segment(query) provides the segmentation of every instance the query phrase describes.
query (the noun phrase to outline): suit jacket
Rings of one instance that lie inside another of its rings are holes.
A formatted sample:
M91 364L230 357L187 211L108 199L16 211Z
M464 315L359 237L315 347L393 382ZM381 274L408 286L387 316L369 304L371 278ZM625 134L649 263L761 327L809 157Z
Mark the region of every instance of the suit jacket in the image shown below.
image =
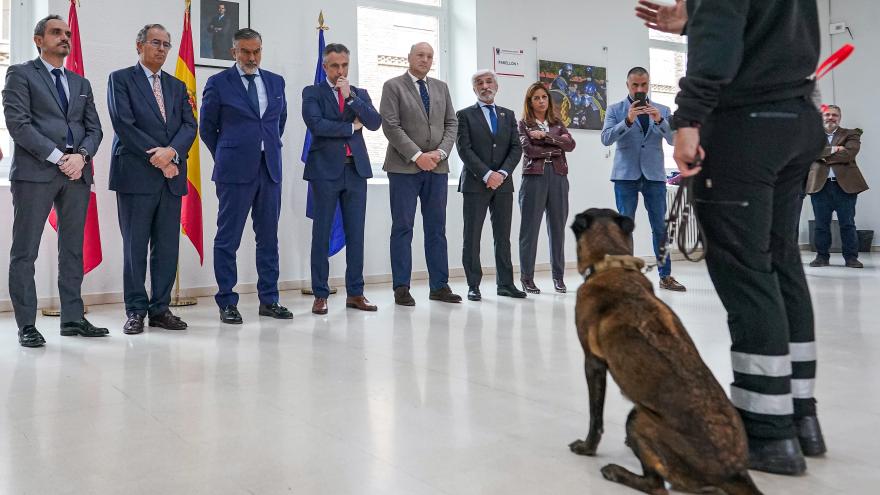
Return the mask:
M441 149L449 156L455 143L457 132L457 121L447 84L434 78L425 78L430 100L430 116L426 114L420 94L408 72L385 82L380 104L380 111L383 122L383 131L389 141L383 171L395 173L417 173L421 171L412 159L418 152L428 152ZM445 174L449 173L448 160L442 160L432 172Z
M576 144L567 128L561 124L551 125L548 133L543 139L537 140L531 138L528 133L534 130L541 130L536 124L530 124L521 119L518 125L519 137L523 152L523 175L542 175L544 171L544 166L546 162L552 163L554 172L560 175L567 175L568 167L565 153L573 150Z
M103 135L99 118L95 107L92 89L88 80L70 71L65 71L69 86L68 111L66 115L62 112L61 105L53 78L41 60L37 59L11 66L7 69L5 86L2 92L5 119L14 147L9 179L23 181L48 183L59 174L63 175L58 166L46 160L56 148L64 152L67 145L67 128L71 130L74 149L85 148L92 157L96 154ZM93 171L91 161L82 169L82 178L86 184L93 184Z
M507 175L506 180L494 191L499 192L514 192L512 176L522 155L522 150L517 129L515 116L513 111L496 105L496 114L498 118L498 126L496 134L492 135L491 128L479 103L456 112L458 123L457 142L458 152L464 164L458 187L458 192L485 192L489 190L482 178L490 171L503 170Z
M266 89L268 104L262 117L251 106L243 83L235 65L209 78L204 89L200 117L200 135L214 159L212 181L224 183L249 183L258 177L261 160L261 142L263 146L270 177L276 183L280 183L282 177L281 140L286 122L287 114L284 79L279 75L259 68L260 75Z
M649 118L648 132L644 132L638 118L629 128L625 121L631 105L628 98L610 106L607 110L601 137L602 144L608 146L617 143L611 176L611 180L638 180L643 174L648 181L665 181L666 177L662 142L664 138L671 146L673 143L673 135L669 124L670 108L652 101L651 104L659 110L663 119L659 125Z
M140 64L110 73L108 84L108 106L115 134L112 149L109 183L110 189L122 193L155 193L167 185L172 194L183 197L187 192L187 156L197 133L197 125L185 84L162 70L160 78L165 109L166 119L163 120L149 80ZM178 154L179 175L167 180L161 171L150 163L151 155L145 152L153 147L173 147Z
M809 195L820 191L826 183L829 173L829 168L833 170L839 185L846 193L857 194L869 188L857 164L855 159L860 149L860 143L861 131L852 129L837 128L831 143L824 148L820 159L812 164L807 178L806 191ZM831 146L842 146L846 149L831 154Z
M363 123L365 128L373 131L378 130L382 122L381 117L372 104L369 94L365 89L350 87L353 100L350 104L345 104L344 110L340 113L337 93L325 80L319 84L305 87L302 93L303 100L302 109L303 119L312 136L303 176L304 180L332 180L341 176L345 170L346 144L350 148L358 174L365 178L372 177L371 163L361 130L352 133L352 122L357 118Z

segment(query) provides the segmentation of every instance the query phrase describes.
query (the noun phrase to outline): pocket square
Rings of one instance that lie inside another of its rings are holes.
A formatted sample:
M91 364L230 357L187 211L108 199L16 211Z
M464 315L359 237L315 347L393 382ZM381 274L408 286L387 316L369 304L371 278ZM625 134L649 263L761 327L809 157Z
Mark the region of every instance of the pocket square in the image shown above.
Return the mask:
M81 97L86 97L87 99L88 95L85 94L78 95Z

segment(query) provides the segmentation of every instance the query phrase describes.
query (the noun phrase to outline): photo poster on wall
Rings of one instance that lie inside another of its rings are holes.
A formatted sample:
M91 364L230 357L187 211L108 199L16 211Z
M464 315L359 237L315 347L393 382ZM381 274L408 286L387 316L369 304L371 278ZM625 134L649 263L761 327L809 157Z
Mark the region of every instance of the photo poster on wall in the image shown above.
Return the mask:
M205 66L226 68L232 66L234 59L231 53L234 33L241 28L250 27L250 0L193 0L191 6L191 17L196 66Z
M574 129L602 130L607 104L606 67L602 67L544 60L539 60L539 79L547 89L561 119L567 128Z
M496 74L500 76L521 77L525 77L526 71L524 60L524 50L520 49L506 49L495 47L493 49L493 69Z

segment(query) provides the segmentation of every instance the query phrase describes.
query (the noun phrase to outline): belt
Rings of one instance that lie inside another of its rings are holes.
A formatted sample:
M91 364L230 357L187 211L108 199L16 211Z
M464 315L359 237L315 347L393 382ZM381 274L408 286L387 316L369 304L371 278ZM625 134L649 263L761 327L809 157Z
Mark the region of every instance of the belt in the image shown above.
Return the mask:
M837 178L835 177L829 177L828 176L827 181L836 182L837 180Z
M347 156L346 155L344 162L346 164L351 164L351 165L355 164L355 161L353 156L351 155Z

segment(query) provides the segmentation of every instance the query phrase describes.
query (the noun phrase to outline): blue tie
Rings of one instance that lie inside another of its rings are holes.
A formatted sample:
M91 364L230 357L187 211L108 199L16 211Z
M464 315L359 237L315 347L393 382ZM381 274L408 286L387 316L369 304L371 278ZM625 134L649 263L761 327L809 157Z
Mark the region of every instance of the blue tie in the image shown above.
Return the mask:
M489 111L489 115L491 126L491 130L493 135L497 135L498 121L497 116L494 105L486 105L486 107Z
M67 116L69 105L68 99L61 80L62 72L60 68L56 68L51 71L54 77L56 89L61 104L61 108L65 116L66 121ZM68 124L67 131L67 141L66 145L69 147L73 147L73 137L71 129Z
M259 117L260 113L260 109L258 96L257 89L255 84L255 80L256 74L245 74L244 77L248 81L248 85L247 92L250 104Z
M420 78L417 82L419 86L420 95L427 115L430 115L430 101L425 81Z

